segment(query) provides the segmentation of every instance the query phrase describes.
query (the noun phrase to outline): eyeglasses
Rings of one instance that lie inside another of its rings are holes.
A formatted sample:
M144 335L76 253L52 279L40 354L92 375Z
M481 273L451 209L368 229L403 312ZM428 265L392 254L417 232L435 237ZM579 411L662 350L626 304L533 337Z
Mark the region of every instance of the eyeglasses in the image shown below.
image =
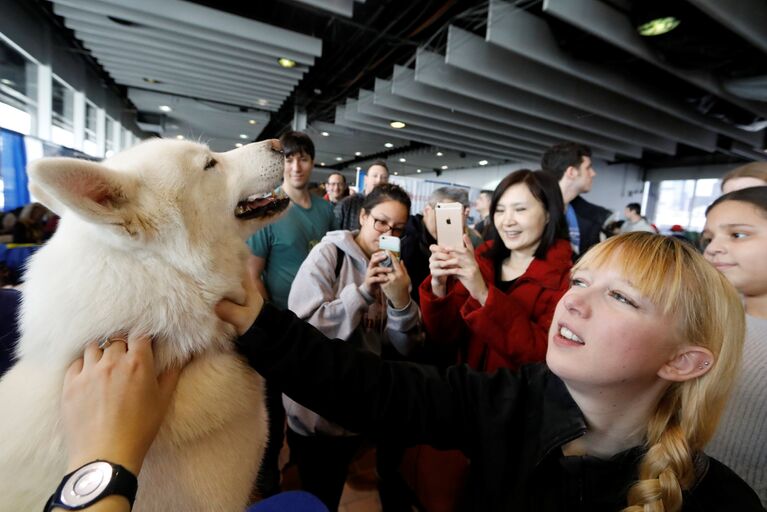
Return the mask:
M398 237L402 237L404 235L405 229L404 227L396 227L392 226L385 221L374 217L372 217L374 222L373 225L374 229L380 233L390 232L392 236Z

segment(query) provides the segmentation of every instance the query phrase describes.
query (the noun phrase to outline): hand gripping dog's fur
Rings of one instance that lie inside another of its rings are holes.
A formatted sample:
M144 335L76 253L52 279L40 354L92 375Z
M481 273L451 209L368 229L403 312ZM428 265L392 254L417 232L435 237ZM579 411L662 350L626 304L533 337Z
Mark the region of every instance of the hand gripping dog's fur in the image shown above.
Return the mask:
M213 305L223 297L243 300L241 278L248 252L243 240L287 206L287 200L270 194L283 175L283 158L277 140L253 144L225 153L214 153L201 144L157 139L139 145L98 164L81 160L59 158L38 160L30 166L30 180L35 197L62 216L57 234L30 259L24 284L18 362L0 382L0 512L31 512L40 510L65 473L66 459L60 427L60 397L65 370L82 352L87 343L117 331L129 329L153 335L158 372L172 365L185 364L169 413L143 464L134 512L243 511L263 454L267 431L262 380L232 350L233 329L216 318Z

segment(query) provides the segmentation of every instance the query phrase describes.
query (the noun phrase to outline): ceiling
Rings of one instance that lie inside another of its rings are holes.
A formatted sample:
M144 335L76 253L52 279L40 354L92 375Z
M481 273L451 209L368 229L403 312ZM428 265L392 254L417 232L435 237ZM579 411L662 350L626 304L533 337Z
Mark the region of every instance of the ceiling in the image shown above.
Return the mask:
M764 159L767 96L767 3L762 0L719 1L715 0L493 0L489 2L465 0L308 0L261 2L152 0L53 0L53 10L134 104L146 130L164 135L202 138L221 151L241 141L278 136L296 119L304 119L317 147L317 164L349 171L382 157L403 175L429 170L479 167L479 162L538 161L545 147L566 139L591 145L597 157L610 162L637 162L647 166L696 165ZM675 17L680 24L667 34L643 38L636 27L660 17ZM295 60L296 66L287 70L276 63L281 56ZM404 121L406 128L393 129L390 121ZM161 113L159 105L170 106L171 112Z

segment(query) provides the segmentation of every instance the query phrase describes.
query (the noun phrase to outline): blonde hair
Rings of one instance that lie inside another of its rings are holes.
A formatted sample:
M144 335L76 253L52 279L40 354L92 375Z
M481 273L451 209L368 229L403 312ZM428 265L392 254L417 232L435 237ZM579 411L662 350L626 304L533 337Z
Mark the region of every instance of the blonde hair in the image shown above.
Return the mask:
M736 168L730 171L722 177L721 188L723 189L726 182L732 179L746 177L755 178L764 181L767 185L767 162L752 162Z
M682 505L682 491L691 488L695 481L693 457L702 450L713 435L739 369L745 330L745 315L740 297L732 285L691 246L674 238L643 232L634 232L613 237L594 247L582 257L573 270L583 266L598 267L605 264L616 265L623 274L629 276L640 293L674 319L673 331L679 343L705 347L715 355L709 371L697 378L671 384L661 397L647 428L646 441L647 451L639 465L638 480L628 492L628 505L622 512L679 511Z

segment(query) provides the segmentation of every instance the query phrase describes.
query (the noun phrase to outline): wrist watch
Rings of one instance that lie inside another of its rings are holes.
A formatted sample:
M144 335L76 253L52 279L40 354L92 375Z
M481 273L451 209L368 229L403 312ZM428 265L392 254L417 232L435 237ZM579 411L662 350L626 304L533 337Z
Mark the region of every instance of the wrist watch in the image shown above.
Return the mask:
M97 460L86 464L65 476L55 493L51 496L46 505L44 512L49 512L58 507L64 510L80 510L90 506L108 496L115 495L124 496L129 502L132 507L137 491L137 477L124 467L120 465L101 460Z

